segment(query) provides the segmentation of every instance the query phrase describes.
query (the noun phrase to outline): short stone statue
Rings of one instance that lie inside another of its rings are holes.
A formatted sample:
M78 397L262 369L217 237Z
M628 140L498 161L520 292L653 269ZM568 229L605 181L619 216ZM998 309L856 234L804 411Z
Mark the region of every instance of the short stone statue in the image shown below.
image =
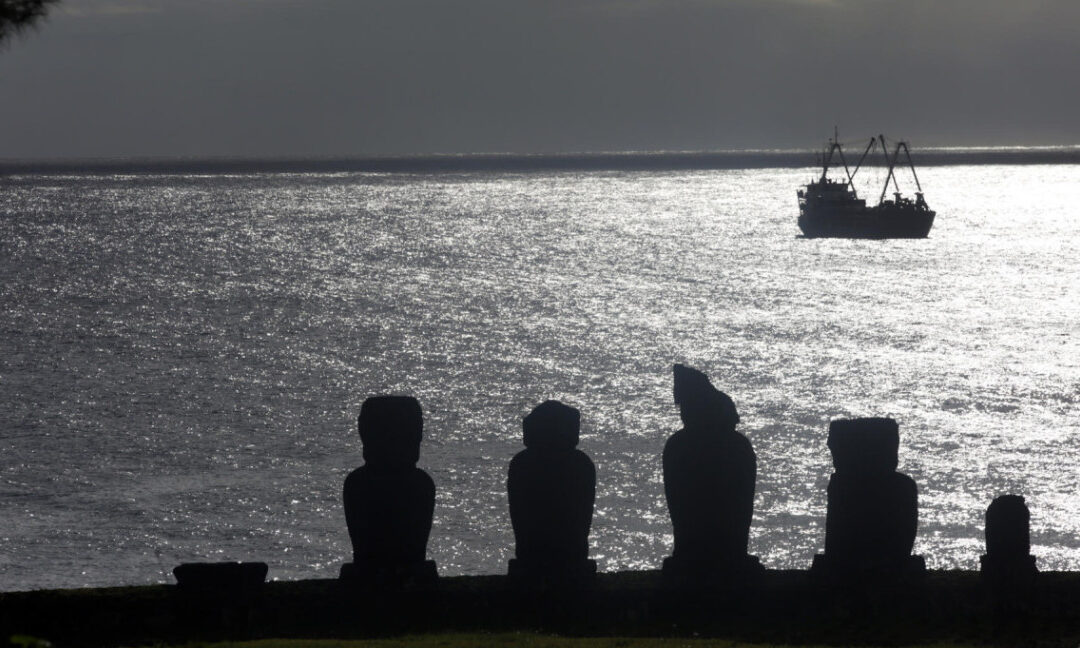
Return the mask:
M353 549L353 562L342 567L342 578L369 584L396 584L433 581L437 576L434 562L426 560L426 548L432 524L436 487L428 474L417 468L423 425L422 410L416 398L401 396L377 396L366 399L362 405L358 423L365 463L346 477L343 493L345 514Z
M985 533L987 549L986 555L981 556L981 568L983 575L1002 584L1020 585L1029 583L1037 574L1036 559L1030 553L1030 513L1023 497L1016 495L1003 495L994 499L986 511L986 524Z
M679 407L683 428L668 438L663 453L664 488L674 533L673 555L663 562L664 577L668 583L683 586L730 586L760 573L762 569L756 557L747 555L756 479L756 456L748 439L735 430L739 417L732 399L714 387L704 373L677 363L673 368L675 402Z
M514 456L510 464L507 485L510 513L515 539L515 558L509 562L510 579L521 583L553 586L583 584L595 578L596 563L588 558L588 540L595 499L596 473L594 464L586 454L576 448L579 440L580 420L579 410L550 399L537 406L523 421L525 449Z
M813 566L814 571L857 577L878 576L888 578L905 574L920 574L926 571L922 557L911 555L917 531L917 486L911 478L896 471L898 463L899 434L897 421L887 418L860 418L831 421L827 444L832 454L835 471L829 481L826 526L825 553L816 557Z

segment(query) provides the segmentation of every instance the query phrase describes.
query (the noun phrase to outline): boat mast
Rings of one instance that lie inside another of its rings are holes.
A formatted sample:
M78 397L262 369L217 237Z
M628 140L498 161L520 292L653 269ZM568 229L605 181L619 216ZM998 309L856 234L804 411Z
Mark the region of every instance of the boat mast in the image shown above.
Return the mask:
M838 133L838 127L834 126L834 138L830 139L828 152L826 155L820 182L824 183L826 179L828 170L831 164L832 157L834 150L838 153L844 168L846 176L848 180L848 186L851 190L855 198L857 198L853 181L854 173L850 171L839 142Z
M920 194L922 193L921 186L918 179L916 174L914 165L910 155L910 151L906 142L900 142L904 149L907 159L910 168L917 187L918 193Z
M857 198L853 181L853 175L850 171L845 159L841 148L839 142L836 142L835 145L840 156L848 181L848 186L851 190L854 197Z
M874 147L877 141L875 137L872 137L864 152L860 158L858 163L856 166L855 171L852 172L852 178L858 171L860 169L863 162Z
M900 143L898 143L894 152L893 161L892 174L892 178L895 194L898 199L900 194L897 177L895 170L895 165L898 160L900 149Z
M890 179L892 180L897 194L899 193L898 185L894 175L894 171L895 163L898 158L899 153L902 142L898 144L891 160L890 160L883 134L879 134L879 138L888 164L888 172L879 201L879 205L883 203Z
M826 181L828 169L831 165L832 154L834 149L836 148L836 144L835 140L829 140L829 147L824 157L822 174L819 183L823 183Z

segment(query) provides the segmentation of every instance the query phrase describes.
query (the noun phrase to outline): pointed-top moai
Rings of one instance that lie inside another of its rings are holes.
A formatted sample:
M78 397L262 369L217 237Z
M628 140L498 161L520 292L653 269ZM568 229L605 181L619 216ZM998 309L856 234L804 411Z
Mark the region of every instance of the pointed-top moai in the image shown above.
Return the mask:
M426 560L426 548L432 524L436 487L428 474L417 468L423 425L422 410L416 398L401 396L377 396L366 399L361 408L358 423L365 464L351 472L345 480L343 495L346 520L353 547L353 562L342 566L341 578L370 586L392 586L435 581L437 574L434 561Z
M756 557L747 554L756 478L756 456L749 440L735 429L739 419L734 403L728 396L714 387L704 373L677 363L674 367L674 396L684 427L667 440L663 453L664 488L674 532L674 549L671 557L664 559L663 571L666 582L678 586L710 587L736 585L763 572Z
M579 410L551 399L537 406L523 421L525 449L514 456L510 464L507 485L510 513L515 539L515 558L509 562L509 576L517 583L533 586L570 587L588 584L595 578L596 562L588 558L588 540L595 499L596 474L594 464L584 452L576 449L579 440L580 420Z
M925 563L921 557L911 555L917 531L917 486L911 478L896 471L898 463L899 434L897 421L887 418L861 418L831 421L827 444L832 454L835 471L829 480L825 548L825 553L814 558L813 571L839 577L863 578L868 577L892 578L925 573Z
M985 532L987 553L980 558L982 574L1000 586L1013 587L1031 584L1037 573L1036 558L1030 554L1030 514L1023 497L1016 495L1003 495L994 499L986 511L985 519L986 523Z

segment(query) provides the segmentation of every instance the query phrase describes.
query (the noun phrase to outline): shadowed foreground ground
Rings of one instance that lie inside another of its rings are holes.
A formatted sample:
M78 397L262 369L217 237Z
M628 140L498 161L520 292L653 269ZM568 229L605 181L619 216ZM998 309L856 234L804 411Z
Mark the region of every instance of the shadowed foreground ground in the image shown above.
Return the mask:
M600 642L538 643L522 645L604 646L613 638L719 638L729 642L789 645L879 645L971 644L1080 646L1080 573L1042 573L1034 589L996 594L973 572L931 572L924 582L884 588L841 588L813 580L806 571L769 571L760 586L741 594L720 590L709 593L683 594L662 588L659 572L602 573L591 593L546 594L512 589L504 576L468 576L441 579L436 588L374 593L347 590L336 580L270 582L254 592L191 593L175 586L160 586L0 593L0 638L23 634L48 640L57 646L141 645L276 638L337 640L411 637L409 645L470 645L455 642L461 633L480 633L502 643L520 645L535 632L546 642L550 636L607 638ZM663 642L625 645L685 645Z
M528 633L502 633L498 634L462 634L408 635L394 638L359 640L324 640L284 639L243 642L199 643L187 644L186 648L419 648L425 647L452 648L504 648L511 646L518 648L785 648L777 644L760 644L738 643L728 639L704 638L566 637ZM977 644L940 643L903 647L908 648L958 648Z

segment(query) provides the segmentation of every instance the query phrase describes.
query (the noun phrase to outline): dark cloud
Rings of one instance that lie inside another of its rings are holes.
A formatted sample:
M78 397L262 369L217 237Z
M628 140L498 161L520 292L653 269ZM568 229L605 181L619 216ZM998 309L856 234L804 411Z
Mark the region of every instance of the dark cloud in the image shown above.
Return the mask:
M1073 33L1080 22L1080 4L1069 0L711 0L303 0L188 0L120 1L69 0L58 7L40 31L0 52L0 120L11 127L0 141L2 157L153 155L354 155L498 151L522 152L815 146L836 124L854 136L884 131L925 145L1080 143L1080 121L1075 114L1080 47Z

